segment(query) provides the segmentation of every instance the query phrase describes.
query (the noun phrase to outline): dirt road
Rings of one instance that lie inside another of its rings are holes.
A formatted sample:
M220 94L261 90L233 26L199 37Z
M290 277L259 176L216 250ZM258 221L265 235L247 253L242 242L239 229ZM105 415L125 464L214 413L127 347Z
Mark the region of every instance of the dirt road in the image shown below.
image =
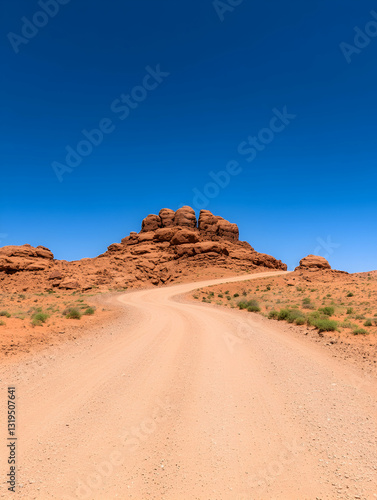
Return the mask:
M377 426L375 381L341 363L304 338L298 339L282 332L278 325L253 314L176 300L174 296L201 286L197 283L128 293L120 297L125 309L125 317L83 339L55 347L33 359L1 370L2 418L0 422L2 440L1 459L2 480L6 471L5 417L6 385L15 385L17 392L17 432L18 494L9 494L3 481L0 490L0 498L55 499L206 499L267 500L278 499L377 499Z

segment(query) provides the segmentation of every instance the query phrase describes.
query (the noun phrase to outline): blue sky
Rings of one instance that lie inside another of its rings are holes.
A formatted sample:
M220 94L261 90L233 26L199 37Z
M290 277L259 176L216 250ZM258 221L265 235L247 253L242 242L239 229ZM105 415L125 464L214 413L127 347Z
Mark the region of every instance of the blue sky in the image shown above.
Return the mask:
M57 258L70 260L98 255L133 230L139 230L142 218L164 207L176 209L184 204L207 209L239 224L241 239L248 241L258 250L276 256L293 268L303 256L313 252L328 257L332 267L352 272L376 269L376 153L377 49L377 18L370 12L376 7L372 1L312 2L272 0L268 2L193 0L189 2L140 0L131 3L118 0L89 2L20 0L2 3L0 8L1 102L2 113L0 147L2 166L0 212L0 244L41 244L50 248ZM83 154L67 164L67 146ZM271 121L277 113L290 115L289 123ZM371 35L356 38L355 26ZM102 127L102 137L89 132ZM83 129L97 145L88 144ZM51 164L59 165L60 181ZM220 174L233 164L232 174Z

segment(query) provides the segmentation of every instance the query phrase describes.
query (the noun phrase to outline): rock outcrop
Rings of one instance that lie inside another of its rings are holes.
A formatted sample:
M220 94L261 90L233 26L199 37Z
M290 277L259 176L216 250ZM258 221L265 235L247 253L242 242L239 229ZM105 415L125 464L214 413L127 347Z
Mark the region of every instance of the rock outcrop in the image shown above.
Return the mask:
M329 263L324 257L312 255L308 255L308 256L302 259L301 258L300 265L294 270L331 270L331 267Z
M171 283L182 279L191 280L199 277L209 269L222 273L250 272L259 268L266 269L286 270L287 266L280 261L269 255L258 253L246 242L239 241L238 226L206 210L201 210L198 222L194 211L191 207L183 206L176 211L166 208L161 209L158 214L150 214L144 219L139 233L132 232L118 243L112 243L104 254L92 259L86 258L79 261L70 262L54 260L53 254L43 246L34 248L29 245L18 247L5 247L0 250L0 287L6 290L50 290L54 288L69 290L86 290L92 287L113 288L135 287Z
M0 272L4 272L8 274L12 274L18 272L27 270L32 271L39 271L47 269L50 265L54 257L51 251L47 248L42 246L34 247L28 244L20 246L7 246L0 248Z

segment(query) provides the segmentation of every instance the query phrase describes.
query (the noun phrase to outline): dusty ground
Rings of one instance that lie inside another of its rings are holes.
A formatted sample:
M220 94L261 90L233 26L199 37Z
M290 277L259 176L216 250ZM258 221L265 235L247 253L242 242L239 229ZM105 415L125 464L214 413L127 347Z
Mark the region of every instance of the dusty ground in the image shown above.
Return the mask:
M304 335L328 347L335 356L339 356L372 371L377 370L377 272L353 274L336 274L321 272L300 273L296 272L284 276L270 277L232 283L226 286L220 285L202 288L189 295L189 298L218 306L230 308L237 308L240 301L256 300L261 310L259 314L268 317L271 311L289 308L297 308L308 316L314 311L327 307L334 307L334 314L329 318L337 322L337 330L319 333L317 329L306 324L301 326L293 324L289 325L290 330L300 336ZM241 312L246 315L251 313L245 311Z
M115 290L108 286L102 286L86 291L69 291L53 289L41 292L16 292L12 293L0 291L0 361L16 356L23 356L59 342L75 339L81 335L85 335L93 326L105 324L119 314L119 306L113 303L104 305L102 298L124 293L125 290ZM201 272L193 272L189 275L178 272L176 281L182 283L231 276L244 273L240 270L236 271L219 269L213 266L209 266ZM80 319L68 319L64 313L70 308L78 309L82 315ZM48 315L44 323L32 320L38 311ZM143 283L134 288L154 288L150 283ZM84 313L90 307L95 310L94 314L89 315ZM263 267L253 271L257 273L265 271Z
M5 402L5 386L15 384L17 388L19 459L17 498L102 499L125 498L178 499L293 500L374 499L377 494L377 446L376 377L333 357L332 350L293 333L286 323L270 321L260 315L198 302L177 301L176 295L193 291L198 284L183 284L127 293L118 298L124 309L123 316L71 342L56 345L34 356L33 363L18 360L0 369L2 383L1 400ZM9 498L2 482L0 496ZM1 447L1 464L5 463Z

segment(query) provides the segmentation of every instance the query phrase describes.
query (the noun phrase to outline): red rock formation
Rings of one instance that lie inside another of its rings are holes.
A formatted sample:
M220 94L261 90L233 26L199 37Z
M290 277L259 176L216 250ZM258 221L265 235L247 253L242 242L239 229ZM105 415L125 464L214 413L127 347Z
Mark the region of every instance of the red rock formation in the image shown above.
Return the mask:
M183 207L178 209L175 213L174 221L174 225L184 227L196 228L197 226L197 221L196 217L195 212L191 207L185 206Z
M259 267L273 269L286 270L288 266L271 256L258 253L246 242L238 241L238 226L204 209L200 213L198 224L194 210L185 206L175 211L165 208L159 211L159 215L151 214L144 219L140 233L132 232L119 243L112 243L105 253L95 258L72 262L53 260L53 255L48 249L41 247L34 248L29 245L18 247L5 247L0 250L0 287L5 290L43 290L55 287L66 289L88 289L94 286L115 288L132 287L149 284L157 285L174 282L184 276L188 279L196 277L209 267L229 272L250 271Z
M325 258L320 256L308 255L308 256L302 259L301 258L300 265L294 270L323 270L327 269L330 270L331 268L330 264L328 262Z

